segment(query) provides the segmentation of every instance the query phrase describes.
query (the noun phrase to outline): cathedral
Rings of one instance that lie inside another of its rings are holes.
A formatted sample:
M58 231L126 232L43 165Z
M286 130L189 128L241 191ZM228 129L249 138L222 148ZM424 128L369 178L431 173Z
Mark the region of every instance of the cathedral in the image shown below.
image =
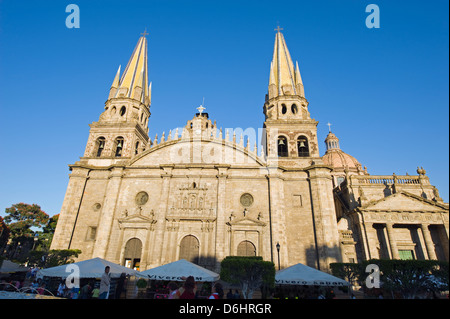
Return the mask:
M212 121L202 105L184 127L152 139L148 137L152 86L148 79L147 42L145 35L141 36L123 72L120 66L112 83L104 109L97 122L90 123L90 132L84 154L78 161L71 165L68 185L52 244L50 249L81 249L80 260L98 257L141 271L181 259L185 259L212 270L219 271L221 261L227 256L262 256L264 260L273 262L277 269L300 263L328 272L331 262L357 262L373 258L449 260L449 206L440 198L437 188L431 184L424 168L417 168L417 175L372 175L352 156L341 150L338 137L330 131L325 140L326 153L320 156L316 121L311 117L298 63L294 64L283 35L278 28L275 37L273 56L270 66L268 89L263 107L265 119L259 132L260 139L254 139L256 132L237 130L223 132L216 122ZM251 146L250 139L258 141Z

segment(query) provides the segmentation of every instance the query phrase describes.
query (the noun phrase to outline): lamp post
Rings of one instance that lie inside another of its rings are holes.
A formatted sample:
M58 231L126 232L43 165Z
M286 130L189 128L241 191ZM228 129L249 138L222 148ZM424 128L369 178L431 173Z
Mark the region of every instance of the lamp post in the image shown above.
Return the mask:
M277 242L276 247L278 255L278 268L280 271L280 246L279 242Z

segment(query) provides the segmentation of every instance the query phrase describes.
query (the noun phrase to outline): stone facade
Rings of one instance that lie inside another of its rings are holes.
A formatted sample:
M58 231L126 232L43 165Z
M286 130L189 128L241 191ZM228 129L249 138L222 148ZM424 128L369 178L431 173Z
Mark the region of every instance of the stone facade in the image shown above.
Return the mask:
M262 147L250 146L250 140L258 140L256 132L222 131L201 106L198 113L181 129L150 141L147 124L150 115L151 85L147 85L147 40L141 37L122 76L119 69L99 121L92 124L84 156L70 167L70 178L51 249L81 249L80 259L100 257L116 263L144 270L184 258L217 271L223 258L230 255L258 255L282 268L301 263L327 271L331 262L367 259L381 256L398 257L398 249L405 247L417 251L417 258L448 258L448 206L432 197L437 191L423 174L419 176L420 184L392 182L392 194L379 199L385 185L370 182L371 176L357 164L351 169L340 167L326 156L320 156L317 138L317 121L311 119L298 66L294 67L282 33L277 31L268 91L263 109L265 120L261 131ZM433 246L438 239L445 254ZM418 184L428 197L416 193Z

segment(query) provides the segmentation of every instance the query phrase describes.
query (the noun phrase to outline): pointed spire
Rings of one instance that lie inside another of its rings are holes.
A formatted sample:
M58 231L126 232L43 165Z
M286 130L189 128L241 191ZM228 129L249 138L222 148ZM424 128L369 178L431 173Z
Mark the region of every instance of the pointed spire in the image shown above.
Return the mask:
M121 65L119 65L119 67L117 71L116 75L113 82L111 86L111 88L117 88L119 87L119 83L120 75Z
M150 98L149 94L151 87L147 85L148 81L147 49L147 40L145 36L148 33L144 32L143 36L140 37L136 46L119 81L114 80L113 85L117 85L117 91L113 97L127 97L139 100L146 104L150 104Z
M302 82L297 62L295 68L288 49L283 34L279 31L283 29L278 27L275 39L273 57L270 68L269 91L269 99L281 95L299 95L304 97L303 83Z

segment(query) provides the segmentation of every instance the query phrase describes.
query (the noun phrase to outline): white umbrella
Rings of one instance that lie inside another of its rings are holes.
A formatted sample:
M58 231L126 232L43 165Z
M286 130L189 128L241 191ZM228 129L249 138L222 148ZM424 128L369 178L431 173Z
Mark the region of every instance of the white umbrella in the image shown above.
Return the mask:
M154 268L140 272L144 275L147 275L149 279L156 280L184 281L183 277L194 276L195 281L202 282L211 282L215 281L219 279L219 274L199 266L188 261L183 259L177 261Z
M45 276L52 277L56 277L65 278L70 275L75 276L79 274L79 278L101 278L105 270L106 265L110 267L111 278L118 278L122 273L133 276L144 277L137 271L111 262L97 257L95 258L78 262L54 267L38 270L37 277L41 278ZM75 272L79 271L78 274Z
M329 274L307 266L300 263L284 269L277 272L275 276L275 284L296 285L307 285L330 286L339 286L350 285L347 281L333 276Z
M28 267L24 267L20 265L15 263L8 260L4 260L2 264L1 262L0 273L7 273L22 272L26 272L30 269Z

